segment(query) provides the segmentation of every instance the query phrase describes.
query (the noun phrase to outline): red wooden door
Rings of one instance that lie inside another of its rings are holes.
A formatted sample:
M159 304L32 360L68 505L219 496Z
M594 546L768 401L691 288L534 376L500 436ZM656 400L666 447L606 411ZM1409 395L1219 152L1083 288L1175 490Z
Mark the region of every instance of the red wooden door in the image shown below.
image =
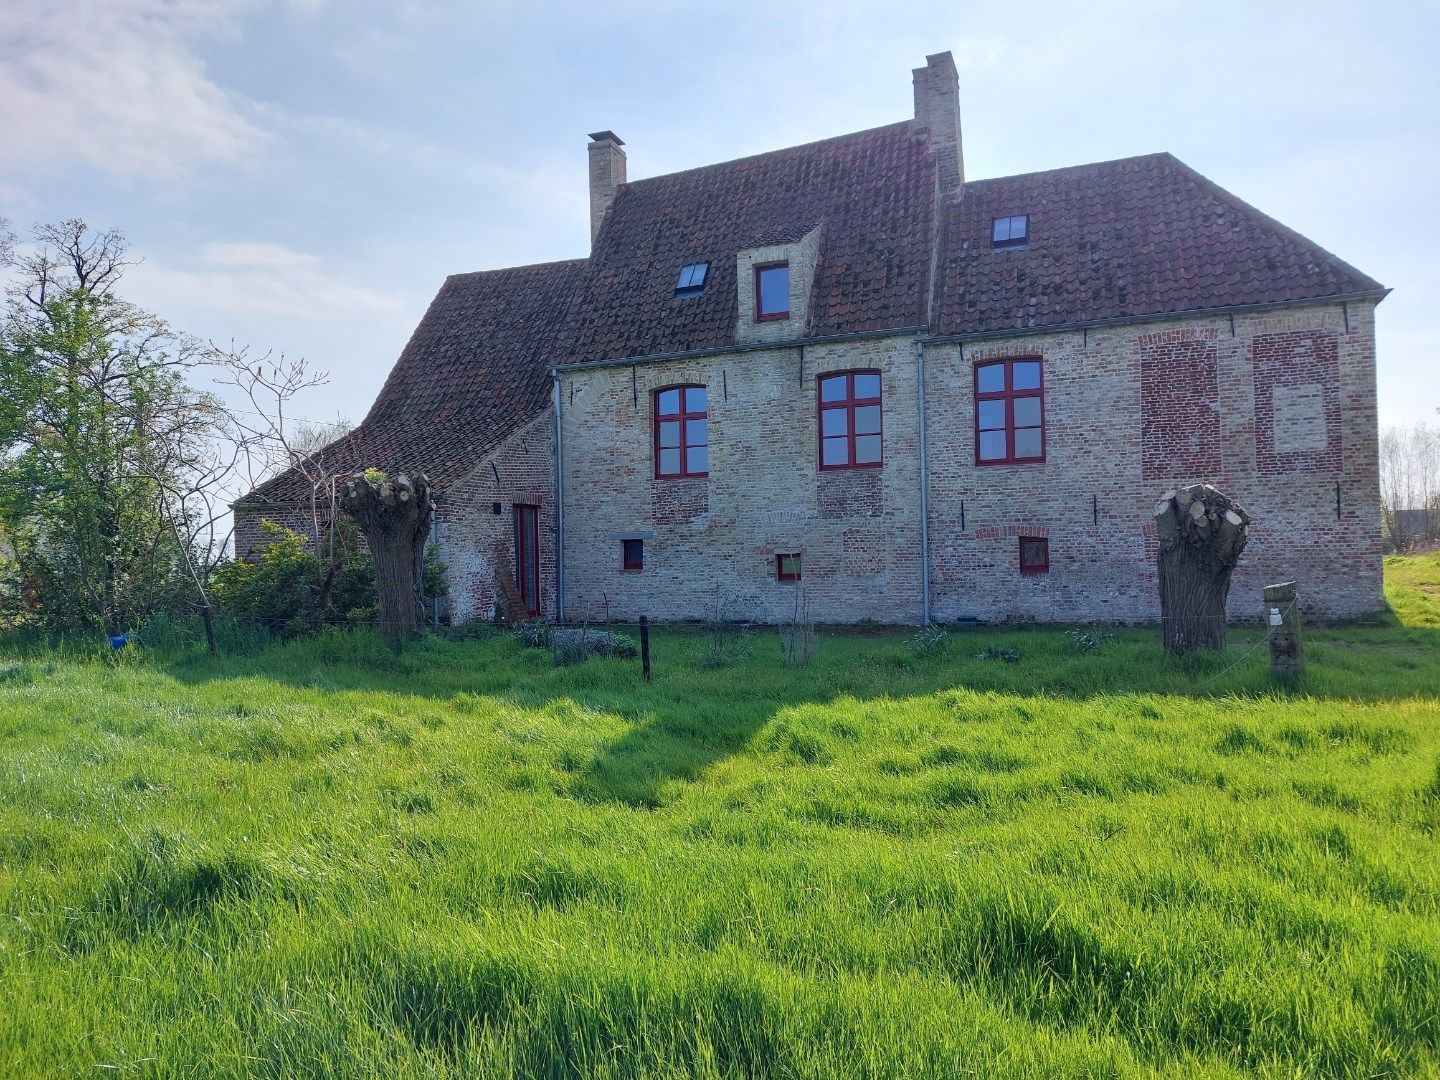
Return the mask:
M538 506L515 504L515 524L516 582L527 616L534 617L541 613L540 569L540 547L538 517Z

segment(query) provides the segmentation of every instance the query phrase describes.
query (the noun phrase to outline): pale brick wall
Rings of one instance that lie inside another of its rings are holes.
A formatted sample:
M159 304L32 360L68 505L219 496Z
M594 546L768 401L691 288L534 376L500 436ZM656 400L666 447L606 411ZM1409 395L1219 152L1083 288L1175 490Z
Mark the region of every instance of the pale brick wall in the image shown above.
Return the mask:
M1158 494L1178 484L1207 480L1238 499L1254 517L1250 540L1234 579L1229 606L1233 617L1253 617L1262 585L1293 578L1300 582L1305 610L1329 617L1355 616L1381 607L1379 508L1372 303L1349 306L1349 331L1341 305L1321 305L1250 315L1227 317L1185 319L967 344L927 349L933 603L937 620L968 616L1042 621L1151 620L1158 617L1153 530L1147 529ZM1037 356L1045 363L1046 460L1040 464L975 466L973 366L997 356ZM1017 535L1049 536L1051 569L1047 575L1019 574ZM1336 516L1336 482L1341 489L1341 517Z
M607 367L564 373L562 388L566 473L566 616L572 620L709 618L719 605L723 617L773 621L789 617L800 592L814 620L914 622L920 618L916 364L913 337L892 337L846 343L772 349L644 365ZM878 369L882 374L884 469L818 472L816 374L856 368ZM706 479L654 479L652 452L652 396L655 390L681 382L708 386L710 474ZM622 570L621 535L646 534L644 571ZM790 551L802 553L802 581L777 582L774 555Z
M1234 317L1195 318L927 347L932 603L936 620L1139 621L1158 617L1151 515L1157 494L1179 483L1208 480L1240 499L1256 520L1230 596L1233 616L1252 616L1262 584L1296 577L1308 611L1333 618L1357 615L1382 606L1372 303L1353 303L1346 318L1340 305L1318 305ZM782 619L792 610L797 586L775 581L774 554L788 549L803 552L803 590L812 618L828 622L916 622L921 615L914 337L894 337L809 346L787 348L565 373L567 616L573 619L709 617L718 601L726 618ZM973 366L1000 356L1040 356L1045 370L1046 461L1034 465L976 466L974 454ZM816 374L856 368L879 368L884 390L884 469L819 473L816 467ZM709 386L710 476L706 479L654 480L650 396L658 388L692 381ZM1022 576L1018 567L1019 535L1049 537L1050 573ZM641 574L621 570L620 536L645 535L646 568Z
M1182 482L1211 481L1246 505L1255 522L1230 595L1232 616L1253 617L1262 585L1295 577L1309 613L1347 618L1382 606L1373 304L1329 305L1229 316L1185 319L926 347L932 614L940 622L966 616L1031 621L1150 621L1158 616L1151 517L1157 494ZM818 622L914 623L921 618L916 337L884 337L562 373L566 506L566 616L570 620L709 618L777 621L791 616L798 593ZM497 570L514 577L514 504L539 505L543 615L555 615L553 413L547 409L447 492L439 511L437 543L449 571L452 620L492 617ZM1040 357L1045 368L1046 461L1034 465L975 465L973 365L1002 356ZM884 468L822 472L817 469L817 374L877 368L883 385ZM683 382L708 387L710 476L703 479L654 479L652 440L653 392ZM1039 576L1018 573L1019 535L1048 536L1051 571ZM802 553L802 582L777 582L774 556L791 550ZM645 570L622 570L622 536L644 536ZM259 514L237 518L237 551L249 550ZM297 528L304 512L271 508L262 514Z

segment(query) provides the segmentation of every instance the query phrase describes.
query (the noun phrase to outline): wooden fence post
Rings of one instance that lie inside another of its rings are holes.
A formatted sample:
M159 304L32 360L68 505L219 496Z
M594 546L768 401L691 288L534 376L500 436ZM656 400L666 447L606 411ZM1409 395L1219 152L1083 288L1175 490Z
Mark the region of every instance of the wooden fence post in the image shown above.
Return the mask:
M646 616L642 615L639 620L640 628L642 669L644 680L649 683L651 676L650 641L648 620Z
M1264 587L1263 592L1273 675L1281 681L1294 682L1302 676L1304 671L1297 583L1292 581Z

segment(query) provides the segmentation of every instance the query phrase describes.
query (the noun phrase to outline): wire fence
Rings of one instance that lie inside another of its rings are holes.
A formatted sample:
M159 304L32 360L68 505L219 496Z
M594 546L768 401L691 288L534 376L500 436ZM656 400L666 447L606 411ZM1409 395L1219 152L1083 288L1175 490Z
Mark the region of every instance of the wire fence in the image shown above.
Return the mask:
M1247 662L1256 652L1267 647L1271 639L1277 631L1283 628L1281 624L1273 624L1268 626L1265 633L1259 641L1249 647L1236 659L1220 671L1203 677L1186 688L1183 692L1192 694L1204 687L1225 677ZM1070 671L1094 659L1096 654L1094 650L1088 650L1060 667L1051 669L1048 676L1052 679L1058 678ZM1225 616L1196 616L1195 619L1229 621ZM1283 607L1283 613L1288 615L1299 601L1291 601ZM1163 617L1158 622L1166 621Z

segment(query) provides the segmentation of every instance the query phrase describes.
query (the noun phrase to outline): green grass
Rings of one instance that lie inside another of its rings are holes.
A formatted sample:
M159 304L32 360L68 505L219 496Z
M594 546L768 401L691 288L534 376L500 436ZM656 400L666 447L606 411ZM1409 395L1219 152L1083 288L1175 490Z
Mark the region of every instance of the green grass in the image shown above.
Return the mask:
M0 661L0 1075L293 1076L1400 1076L1440 1072L1440 560L1389 560L1393 614L1383 626L1318 630L1306 637L1310 672L1298 693L1275 691L1258 630L1234 631L1226 654L1179 663L1162 656L1153 630L1120 631L1087 653L1059 630L958 631L927 651L896 633L825 635L812 665L786 669L775 634L756 634L738 662L712 669L700 634L656 632L654 683L637 684L637 662L597 660L561 670L509 638L425 641L396 659L367 636L337 634L217 662L195 654L104 662L16 653Z

